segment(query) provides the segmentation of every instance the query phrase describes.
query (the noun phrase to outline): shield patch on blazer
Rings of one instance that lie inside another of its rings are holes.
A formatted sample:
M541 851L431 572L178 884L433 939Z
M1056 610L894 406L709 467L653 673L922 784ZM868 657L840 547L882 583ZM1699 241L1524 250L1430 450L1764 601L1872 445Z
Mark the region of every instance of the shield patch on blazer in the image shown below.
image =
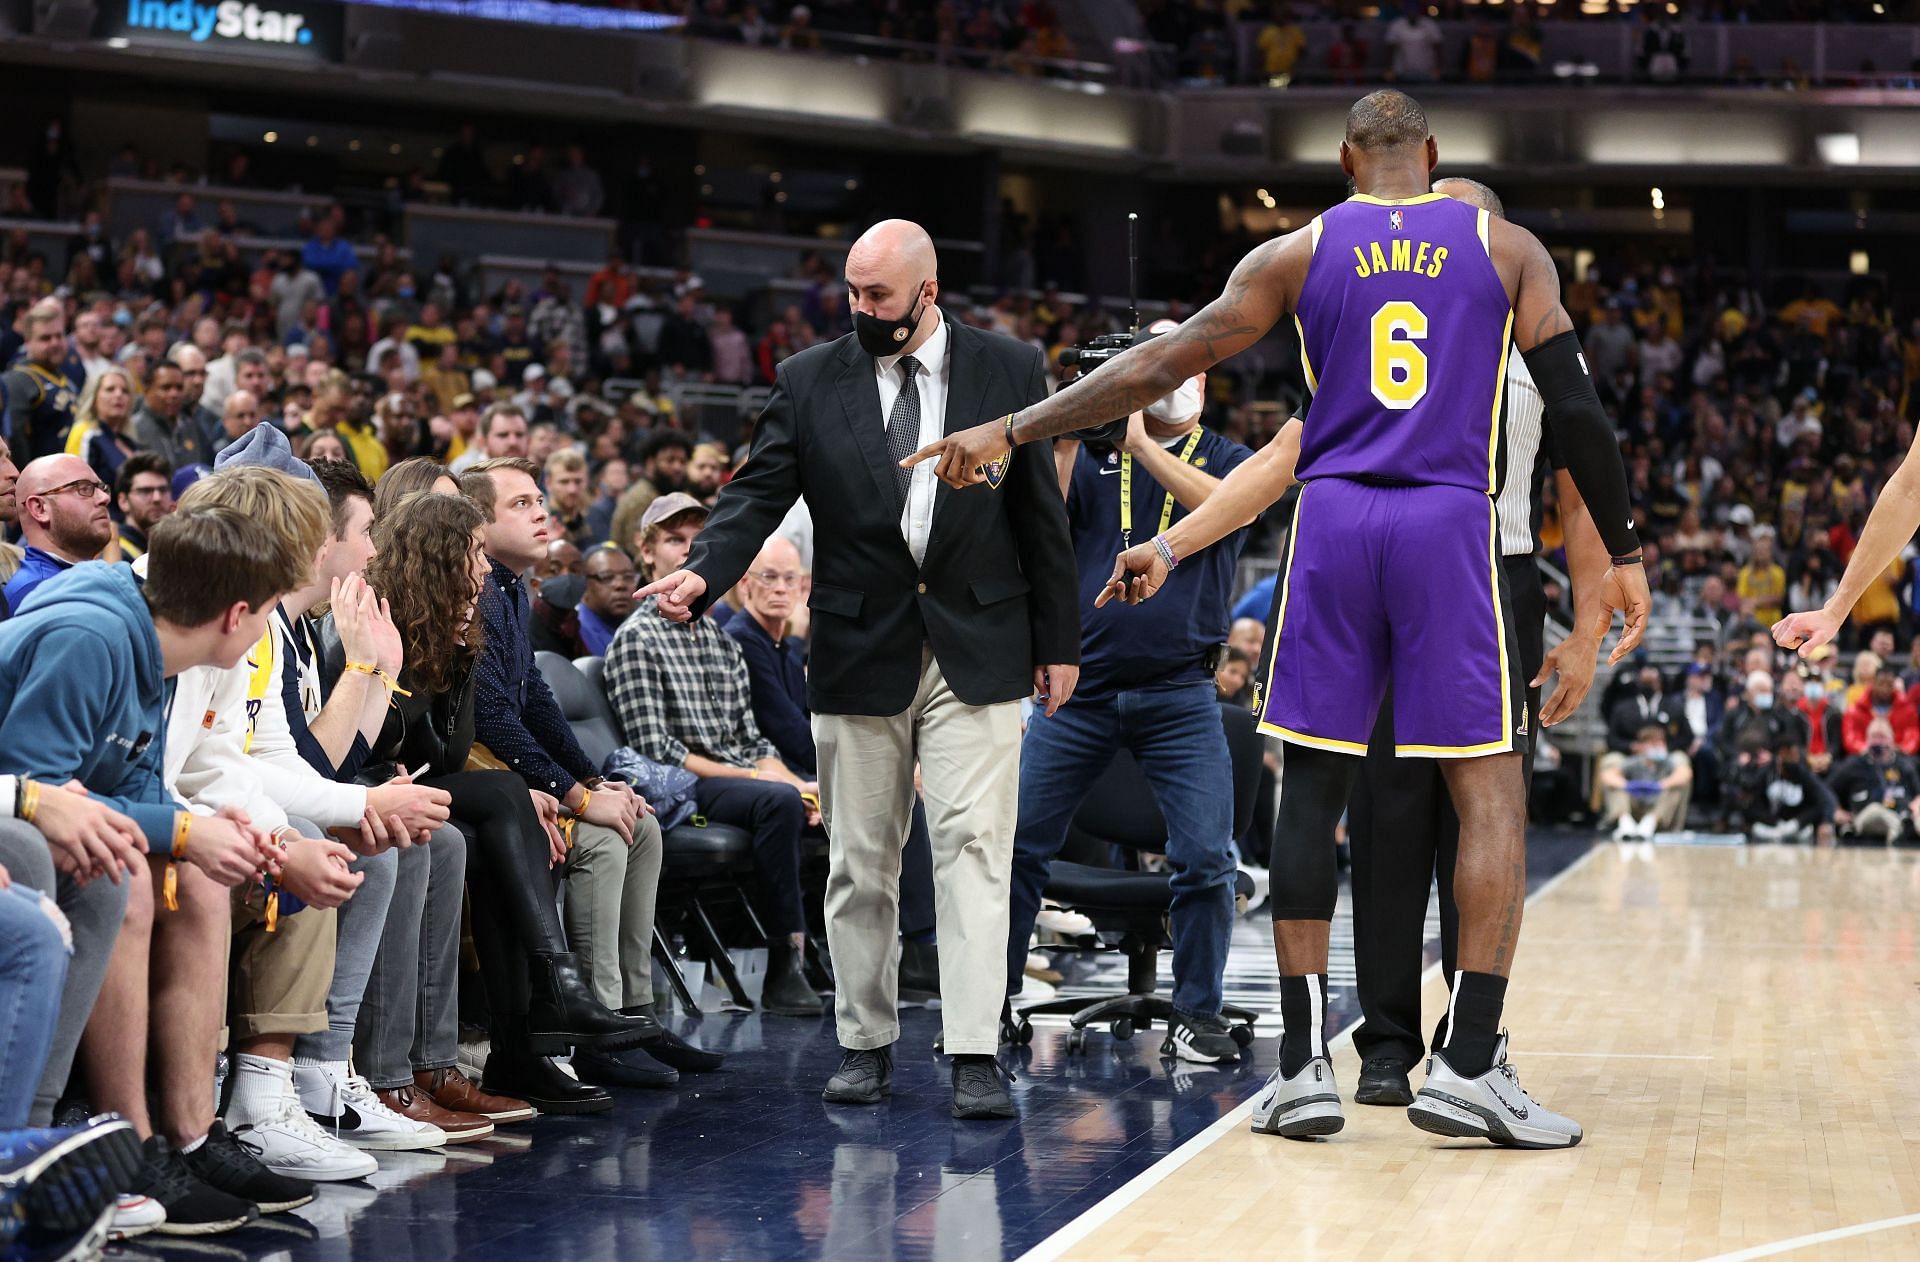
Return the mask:
M1002 485L1010 468L1012 452L981 467L989 487L996 490Z

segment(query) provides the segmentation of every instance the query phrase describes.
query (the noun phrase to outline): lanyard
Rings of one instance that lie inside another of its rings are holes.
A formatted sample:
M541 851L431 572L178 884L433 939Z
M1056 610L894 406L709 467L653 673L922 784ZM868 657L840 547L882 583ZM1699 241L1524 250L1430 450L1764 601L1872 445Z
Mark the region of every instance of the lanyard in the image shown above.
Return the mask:
M1123 451L1121 455L1121 490L1120 524L1123 540L1123 548L1131 548L1132 516L1132 484L1133 458L1131 452ZM1174 498L1172 491L1167 490L1160 513L1158 533L1164 533L1170 524ZM1196 449L1202 432L1200 427L1196 426L1180 453L1179 458L1182 463L1189 463Z

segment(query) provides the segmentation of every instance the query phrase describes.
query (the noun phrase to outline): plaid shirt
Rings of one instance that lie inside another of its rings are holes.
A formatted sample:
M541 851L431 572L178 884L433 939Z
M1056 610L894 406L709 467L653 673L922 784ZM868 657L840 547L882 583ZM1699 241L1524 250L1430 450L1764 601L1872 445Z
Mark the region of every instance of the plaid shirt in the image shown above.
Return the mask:
M641 755L671 766L683 766L690 752L747 769L763 760L779 758L777 749L760 733L752 712L749 676L741 648L712 618L701 616L686 624L672 623L656 613L657 597L643 601L617 631L605 659L605 685L628 744Z

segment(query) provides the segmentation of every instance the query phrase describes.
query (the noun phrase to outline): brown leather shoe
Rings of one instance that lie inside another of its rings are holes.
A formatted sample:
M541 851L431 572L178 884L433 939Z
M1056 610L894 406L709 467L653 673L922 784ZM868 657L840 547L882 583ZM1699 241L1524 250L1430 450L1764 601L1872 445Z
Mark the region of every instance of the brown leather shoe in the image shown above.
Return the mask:
M454 1066L430 1071L417 1071L414 1076L416 1086L442 1108L457 1113L480 1116L498 1124L531 1120L537 1116L537 1111L524 1100L487 1093Z
M412 1120L437 1127L445 1133L449 1144L468 1142L493 1134L493 1122L483 1116L444 1109L425 1092L409 1085L398 1088L376 1090L376 1096L386 1107Z

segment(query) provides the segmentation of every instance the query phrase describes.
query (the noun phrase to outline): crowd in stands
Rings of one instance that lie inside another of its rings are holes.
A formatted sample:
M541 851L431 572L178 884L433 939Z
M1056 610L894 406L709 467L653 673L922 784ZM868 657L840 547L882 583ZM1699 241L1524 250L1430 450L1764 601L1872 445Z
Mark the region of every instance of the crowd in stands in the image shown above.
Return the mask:
M1689 72L1688 23L1886 23L1916 20L1920 13L1911 3L1860 4L1841 0L1690 0L1676 4L1488 4L1473 0L1410 0L1398 5L1345 0L1135 0L1135 13L1109 45L1082 47L1060 12L1073 0L810 0L620 0L621 6L681 15L687 36L793 50L853 53L962 65L1012 74L1071 77L1120 73L1130 81L1173 82L1194 86L1312 81L1348 84L1447 80L1481 83L1551 80L1556 58L1546 26L1613 21L1636 23L1633 76L1649 82L1673 81ZM1736 83L1808 86L1811 70L1790 58L1777 67L1736 64L1727 78ZM1873 67L1829 67L1832 81L1874 72ZM1447 40L1441 23L1469 25L1466 39ZM1108 28L1087 23L1081 40ZM1879 70L1906 70L1905 60Z

